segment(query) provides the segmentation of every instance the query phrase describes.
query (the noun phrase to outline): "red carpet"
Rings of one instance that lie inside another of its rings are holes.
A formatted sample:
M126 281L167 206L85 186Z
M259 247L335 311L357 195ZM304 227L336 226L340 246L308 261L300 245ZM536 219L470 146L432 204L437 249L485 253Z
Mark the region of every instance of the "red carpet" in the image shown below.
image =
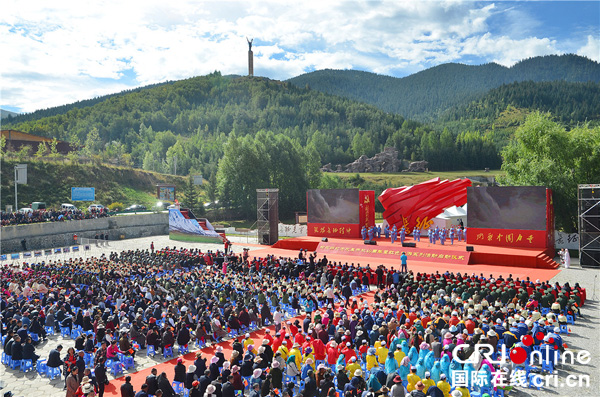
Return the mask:
M373 267L383 265L389 268L400 268L400 259L396 252L413 252L413 257L408 257L408 268L416 272L423 272L448 271L472 274L484 273L485 277L490 274L507 276L511 274L515 277L548 280L558 274L558 265L548 254L554 255L541 249L508 248L480 245L472 245L474 250L468 255L465 242L455 242L451 246L448 239L446 245L430 244L427 238L422 238L420 242L416 242L416 248L403 248L399 242L392 244L389 239L375 239L377 246L366 245L359 239L329 238L327 242L322 242L320 237L304 237L281 240L272 248L267 248L250 251L251 256L261 256L269 253L282 257L297 256L299 248L306 248L310 251L317 251L320 255L326 255L330 261L359 264L363 266L369 264ZM429 259L425 255L440 252L445 254L443 259ZM376 249L382 253L366 253L358 249L372 250ZM455 256L457 260L447 260L446 255ZM468 261L458 260L463 255L468 257ZM307 247L317 244L317 248L313 250ZM414 257L415 251L424 256ZM412 238L408 238L405 242L413 242ZM383 253L388 250L388 254Z

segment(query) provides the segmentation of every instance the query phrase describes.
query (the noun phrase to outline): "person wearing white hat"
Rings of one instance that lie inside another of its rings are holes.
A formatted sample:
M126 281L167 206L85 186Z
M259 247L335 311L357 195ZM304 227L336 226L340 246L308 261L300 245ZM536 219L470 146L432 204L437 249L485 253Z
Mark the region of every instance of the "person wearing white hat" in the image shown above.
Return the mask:
M186 371L185 378L185 383L184 381L185 388L190 389L192 388L192 384L196 379L197 381L197 375L195 374L196 368L195 364L190 364L192 365L189 365Z
M456 389L451 392L451 397L463 397L463 393L458 389Z
M440 377L440 381L438 381L437 386L444 394L444 396L449 396L450 394L451 386L446 380L446 375L441 373Z
M204 397L216 397L215 391L216 393L216 388L214 385L210 384L209 384L206 389L206 391Z
M421 380L424 386L423 393L427 394L428 389L432 386L436 386L436 385L435 381L431 379L431 373L428 371L426 371L424 375L425 377L422 379Z

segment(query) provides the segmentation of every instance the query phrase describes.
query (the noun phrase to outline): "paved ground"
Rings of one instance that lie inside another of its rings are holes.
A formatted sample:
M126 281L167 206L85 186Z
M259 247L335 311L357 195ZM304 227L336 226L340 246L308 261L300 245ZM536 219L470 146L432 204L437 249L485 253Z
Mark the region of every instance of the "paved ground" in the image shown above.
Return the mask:
M600 318L599 307L600 283L597 270L583 269L575 262L570 269L565 269L551 280L562 284L567 281L573 284L578 281L587 291L587 301L582 311L584 317L577 320L576 324L571 327L572 333L564 338L569 348L576 353L582 350L590 351L591 361L587 364L564 365L557 370L559 388L551 385L540 391L520 388L511 392L510 396L585 396L596 397L600 396ZM52 397L64 396L64 379L51 381L38 375L35 371L27 373L12 370L0 364L0 384L3 393L11 389L15 396L43 396ZM153 240L156 249L168 246L200 248L204 250L222 249L222 245L176 242L169 240L167 236L155 236L153 237L109 242L109 247L96 247L92 244L91 250L86 252L64 254L60 257L75 256L96 256L126 249L148 248ZM64 339L60 336L51 336L49 340L38 346L38 353L43 358L47 358L49 351L60 343L65 347L64 353L67 348L74 345L74 340ZM136 369L139 370L150 367L164 361L160 355L151 358L145 357L145 349L136 356ZM234 243L233 250L240 253L245 248L256 249L255 241L251 241L245 237L231 236L230 240ZM570 387L564 386L567 375L589 377L589 387Z

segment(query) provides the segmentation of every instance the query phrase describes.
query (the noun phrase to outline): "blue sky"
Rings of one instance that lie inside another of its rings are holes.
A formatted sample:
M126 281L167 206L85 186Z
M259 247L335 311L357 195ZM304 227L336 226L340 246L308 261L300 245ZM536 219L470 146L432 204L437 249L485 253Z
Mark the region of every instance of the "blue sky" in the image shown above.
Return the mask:
M538 55L576 53L600 62L600 2L509 1L354 1L338 0L316 1L198 1L178 0L167 3L155 0L102 1L27 1L5 0L0 18L0 48L2 52L0 108L19 112L29 112L167 80L176 80L220 71L224 74L247 74L246 36L254 38L254 74L281 80L323 68L364 70L397 77L401 77L447 62L474 64L494 62L510 66L522 59Z

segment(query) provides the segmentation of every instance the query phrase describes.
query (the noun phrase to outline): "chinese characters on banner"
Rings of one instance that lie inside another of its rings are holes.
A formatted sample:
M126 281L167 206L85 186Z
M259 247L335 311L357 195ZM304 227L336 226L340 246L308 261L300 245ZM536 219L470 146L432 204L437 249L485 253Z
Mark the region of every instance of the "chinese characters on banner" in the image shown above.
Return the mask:
M545 248L547 243L546 231L540 230L522 230L493 229L467 228L467 244L477 244L498 246L520 248Z
M557 231L555 231L555 248L560 249L566 248L569 249L579 249L579 235L576 233L568 233Z
M361 229L363 225L369 227L375 225L375 198L374 191L365 191L361 190L359 193L359 225Z
M326 237L349 238L355 238L359 237L359 225L351 224L332 224L310 223L308 226L308 235L311 236Z
M451 252L445 250L425 249L416 249L398 246L399 247L371 247L358 244L354 244L338 243L334 244L323 242L318 245L317 252L320 254L331 254L374 257L385 258L399 258L404 251L409 260L455 264L468 264L470 252L455 251Z

